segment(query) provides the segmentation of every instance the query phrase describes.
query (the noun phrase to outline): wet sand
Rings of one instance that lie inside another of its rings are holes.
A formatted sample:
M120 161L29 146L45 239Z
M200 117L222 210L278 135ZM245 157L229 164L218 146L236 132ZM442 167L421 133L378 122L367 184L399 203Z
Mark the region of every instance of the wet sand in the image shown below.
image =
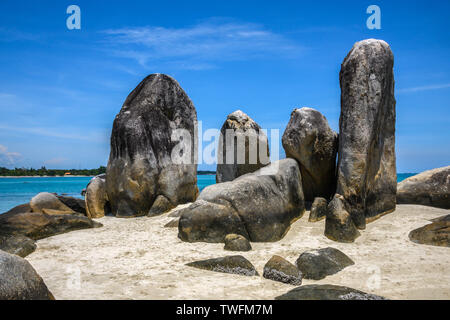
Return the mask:
M223 244L185 243L177 238L177 228L163 228L165 224L173 219L165 215L151 218L145 217L126 219L107 217L96 220L104 224L103 228L81 230L37 241L38 249L26 258L35 268L57 299L272 299L295 287L258 277L249 277L205 271L185 266L187 262L235 254L241 254L251 261L261 275L265 264L275 253L294 263L300 254L306 250L332 246L342 251L354 260L355 264L336 274L319 281L303 279L303 284L331 284L347 286L393 299L450 299L450 248L415 244L408 239L408 232L429 223L430 219L449 214L450 210L439 209L414 205L398 205L396 211L369 224L353 244L344 244L331 241L323 235L325 221L308 223L309 212L293 224L284 239L275 243L252 243L253 251L236 253L223 250Z

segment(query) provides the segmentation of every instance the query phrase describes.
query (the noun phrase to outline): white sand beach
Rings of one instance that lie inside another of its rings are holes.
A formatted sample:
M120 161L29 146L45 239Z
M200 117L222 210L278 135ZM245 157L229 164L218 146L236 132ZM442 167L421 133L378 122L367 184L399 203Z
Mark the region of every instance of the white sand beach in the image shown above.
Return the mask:
M163 228L165 224L172 219L166 215L150 218L146 217L127 219L108 217L96 220L104 224L102 228L81 230L44 239L37 242L39 248L27 258L44 280L56 299L272 299L294 288L293 286L276 282L259 277L249 277L199 270L184 265L189 262L228 255L241 254L251 261L261 275L265 264L275 253L294 263L300 254L306 250L332 246L342 251L354 260L355 264L336 274L319 281L303 279L303 284L333 284L347 286L393 299L450 299L450 248L414 244L408 238L409 232L428 223L430 219L449 214L449 210L413 205L398 205L396 211L369 224L354 244L344 244L331 241L323 235L325 221L308 223L309 211L293 225L285 238L275 243L252 243L253 251L236 253L223 250L223 244L185 243L177 239L177 228Z

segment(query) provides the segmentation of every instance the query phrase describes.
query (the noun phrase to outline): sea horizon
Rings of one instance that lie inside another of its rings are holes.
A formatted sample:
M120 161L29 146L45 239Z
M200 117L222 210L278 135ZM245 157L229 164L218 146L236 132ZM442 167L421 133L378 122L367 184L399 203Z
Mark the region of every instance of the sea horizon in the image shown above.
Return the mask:
M29 202L33 196L41 192L48 192L82 199L81 191L85 188L93 176L23 176L21 177L0 177L0 214L6 212L16 206ZM215 174L199 174L197 177L197 184L200 192L206 187L215 183ZM397 173L397 182L400 182L409 177L418 173Z

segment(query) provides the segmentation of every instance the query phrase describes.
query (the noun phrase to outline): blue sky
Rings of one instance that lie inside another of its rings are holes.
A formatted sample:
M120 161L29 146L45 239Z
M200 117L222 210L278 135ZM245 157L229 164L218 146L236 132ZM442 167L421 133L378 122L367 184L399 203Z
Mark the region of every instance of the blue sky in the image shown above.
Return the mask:
M342 61L355 42L367 38L378 38L388 42L394 52L397 108L397 172L417 172L450 164L450 43L448 19L450 2L441 0L411 1L173 1L17 1L1 0L0 6L0 165L11 167L90 168L106 165L109 153L109 137L113 120L129 92L149 73L167 73L177 79L193 101L204 129L221 127L226 115L237 109L242 109L264 128L279 128L282 134L293 108L306 106L316 108L326 116L334 130L338 129L340 106L339 71ZM66 7L76 3L81 9L81 30L68 30L66 26ZM381 8L381 30L368 30L366 8L373 3ZM201 170L212 166L200 165Z

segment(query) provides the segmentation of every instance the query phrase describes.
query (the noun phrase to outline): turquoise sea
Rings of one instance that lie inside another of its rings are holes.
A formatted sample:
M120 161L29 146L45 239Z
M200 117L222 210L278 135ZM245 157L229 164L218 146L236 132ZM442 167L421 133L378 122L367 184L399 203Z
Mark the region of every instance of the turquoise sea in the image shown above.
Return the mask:
M84 189L92 177L35 177L33 178L0 178L0 213L7 211L13 207L30 201L33 196L40 192L49 192L68 195L75 197L82 198L81 193L82 189ZM201 191L207 186L215 183L215 175L198 175L198 186ZM412 173L405 173L403 174L398 174L397 179L399 182L410 176L415 175Z

